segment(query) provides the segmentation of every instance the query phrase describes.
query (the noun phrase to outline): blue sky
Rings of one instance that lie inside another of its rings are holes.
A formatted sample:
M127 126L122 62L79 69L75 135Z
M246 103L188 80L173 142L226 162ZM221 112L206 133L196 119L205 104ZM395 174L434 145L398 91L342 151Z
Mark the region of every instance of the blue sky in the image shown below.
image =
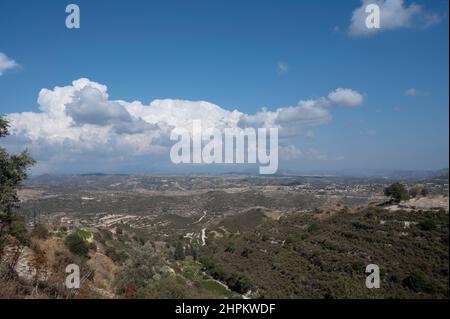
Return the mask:
M37 100L40 90L70 85L75 79L86 78L108 87L109 100L139 101L146 105L157 99L174 99L209 102L231 111L235 109L246 114L256 114L263 106L272 112L282 107L295 106L301 100L320 99L338 88L347 88L360 93L365 101L358 107L336 107L329 111L333 119L322 125L305 128L291 142L301 150L302 156L286 163L286 167L303 169L378 168L409 169L436 169L448 167L449 136L448 56L448 1L414 1L422 7L410 19L399 25L367 36L349 34L353 11L362 5L361 1L131 1L73 1L81 8L81 29L71 31L65 27L67 1L0 1L0 52L16 62L17 66L4 71L0 77L0 113L40 112ZM30 146L19 138L8 143L8 147L15 149L13 144L28 147L40 160L39 145ZM412 2L397 0L407 13ZM125 170L124 164L116 164L110 170ZM95 165L85 169L95 170Z

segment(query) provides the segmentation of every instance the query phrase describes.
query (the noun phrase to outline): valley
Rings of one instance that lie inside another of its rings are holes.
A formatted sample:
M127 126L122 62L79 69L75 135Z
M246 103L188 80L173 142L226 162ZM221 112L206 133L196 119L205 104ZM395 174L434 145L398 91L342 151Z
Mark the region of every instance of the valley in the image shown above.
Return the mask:
M70 298L361 298L448 297L448 211L448 177L429 180L414 180L405 182L407 189L424 188L428 194L394 204L383 192L395 180L376 178L354 178L323 176L295 176L261 177L230 175L219 176L75 175L70 176L44 176L30 179L19 192L21 202L16 214L21 217L31 236L21 243L19 238L9 238L3 244L3 263L16 262L19 292L52 298L67 295L69 291L60 285L64 277L64 263L74 263L81 266L81 274L86 276L83 286L76 293L70 292ZM379 264L383 274L381 289L371 290L365 287L365 266L372 263ZM87 250L79 251L68 243L68 238L78 237ZM407 282L411 276L418 276L424 286L419 289ZM44 228L42 235L36 229ZM426 261L431 258L435 261L431 264Z

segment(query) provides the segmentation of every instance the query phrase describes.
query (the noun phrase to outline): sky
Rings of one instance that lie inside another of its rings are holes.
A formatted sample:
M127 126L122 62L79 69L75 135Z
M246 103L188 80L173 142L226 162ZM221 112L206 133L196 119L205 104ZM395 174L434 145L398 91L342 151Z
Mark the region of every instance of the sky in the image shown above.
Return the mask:
M201 0L167 1L127 1L73 0L80 7L80 29L69 29L65 26L67 1L0 1L0 112L11 122L11 136L0 142L2 146L14 153L26 148L37 161L32 173L142 172L179 171L168 159L171 146L170 133L174 127L189 127L194 119L201 119L207 125L222 128L240 126L280 128L279 168L299 170L382 169L433 170L448 167L449 157L449 86L448 0L421 1L384 0L226 1ZM375 3L380 6L381 28L369 31L365 25L365 5ZM213 172L222 169L215 165L204 168ZM182 170L189 172L195 166L183 165Z

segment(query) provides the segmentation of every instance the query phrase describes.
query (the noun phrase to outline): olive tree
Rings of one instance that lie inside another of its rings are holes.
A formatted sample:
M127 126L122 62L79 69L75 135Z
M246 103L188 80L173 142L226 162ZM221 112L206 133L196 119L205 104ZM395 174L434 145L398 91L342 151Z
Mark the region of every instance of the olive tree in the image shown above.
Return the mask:
M19 200L17 194L17 190L21 185L21 184L27 177L27 169L34 164L34 160L29 155L27 151L23 151L18 155L11 155L4 148L0 147L0 234L4 229L8 229L13 219L13 210L18 204ZM0 116L0 139L8 135L9 135L9 122L2 116Z
M391 185L384 190L384 195L390 197L393 201L398 203L404 200L408 200L409 199L409 195L408 191L403 184L397 182Z

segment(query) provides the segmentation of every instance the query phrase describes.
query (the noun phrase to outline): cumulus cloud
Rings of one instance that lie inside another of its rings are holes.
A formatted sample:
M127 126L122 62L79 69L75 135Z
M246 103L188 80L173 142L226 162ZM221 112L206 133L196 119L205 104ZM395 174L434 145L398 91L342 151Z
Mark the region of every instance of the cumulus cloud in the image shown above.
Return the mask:
M289 159L300 158L301 152L295 145L295 139L302 130L312 126L323 125L331 120L331 110L333 105L356 106L362 103L362 95L350 89L339 89L333 92L327 97L322 97L312 100L301 100L295 106L281 107L273 111L264 108L255 114L247 114L237 110L230 111L205 101L192 101L168 99L156 100L147 105L137 101L130 102L110 99L105 85L82 78L67 86L41 90L38 97L39 112L12 113L7 116L11 123L11 135L5 142L7 147L12 150L27 148L38 161L38 172L49 170L67 171L68 166L77 165L89 171L123 169L135 165L147 166L167 165L169 161L169 151L174 142L170 140L170 133L175 128L182 128L192 131L193 120L201 119L204 129L214 127L219 129L239 127L279 127L282 144L282 151Z
M126 111L125 107L116 102L112 102L108 101L102 92L97 89L88 86L83 88L80 90L74 93L72 102L66 104L66 113L73 119L75 123L80 125L84 124L105 125L115 122L131 122L131 115Z
M5 71L10 70L16 68L20 65L15 62L15 61L11 59L7 56L4 53L0 52L0 77Z
M268 110L265 108L255 114L243 114L239 122L239 126L262 127L278 127L281 131L281 136L288 136L297 135L301 129L310 126L316 126L325 124L332 120L331 109L334 106L357 107L362 105L364 99L363 95L351 89L339 88L329 93L327 97L320 97L316 99L304 100L300 100L295 106L281 107L273 111Z
M324 98L320 98L316 100L300 100L297 105L293 106L279 108L274 111L270 111L265 108L253 115L243 114L239 122L239 126L244 127L276 127L282 130L282 134L292 132L297 133L298 129L310 126L325 124L331 120L330 105L331 107L330 101Z
M363 96L359 93L351 89L347 89L339 88L329 94L328 97L330 101L334 103L342 106L351 107L356 107L361 105L363 101Z
M362 5L353 11L349 33L353 36L363 36L372 35L380 31L392 30L402 28L419 28L423 29L428 28L440 22L442 18L437 14L428 12L421 6L414 3L408 5L402 0L363 0ZM366 6L370 4L377 4L380 9L380 29L368 29L365 22L368 14L365 11Z

